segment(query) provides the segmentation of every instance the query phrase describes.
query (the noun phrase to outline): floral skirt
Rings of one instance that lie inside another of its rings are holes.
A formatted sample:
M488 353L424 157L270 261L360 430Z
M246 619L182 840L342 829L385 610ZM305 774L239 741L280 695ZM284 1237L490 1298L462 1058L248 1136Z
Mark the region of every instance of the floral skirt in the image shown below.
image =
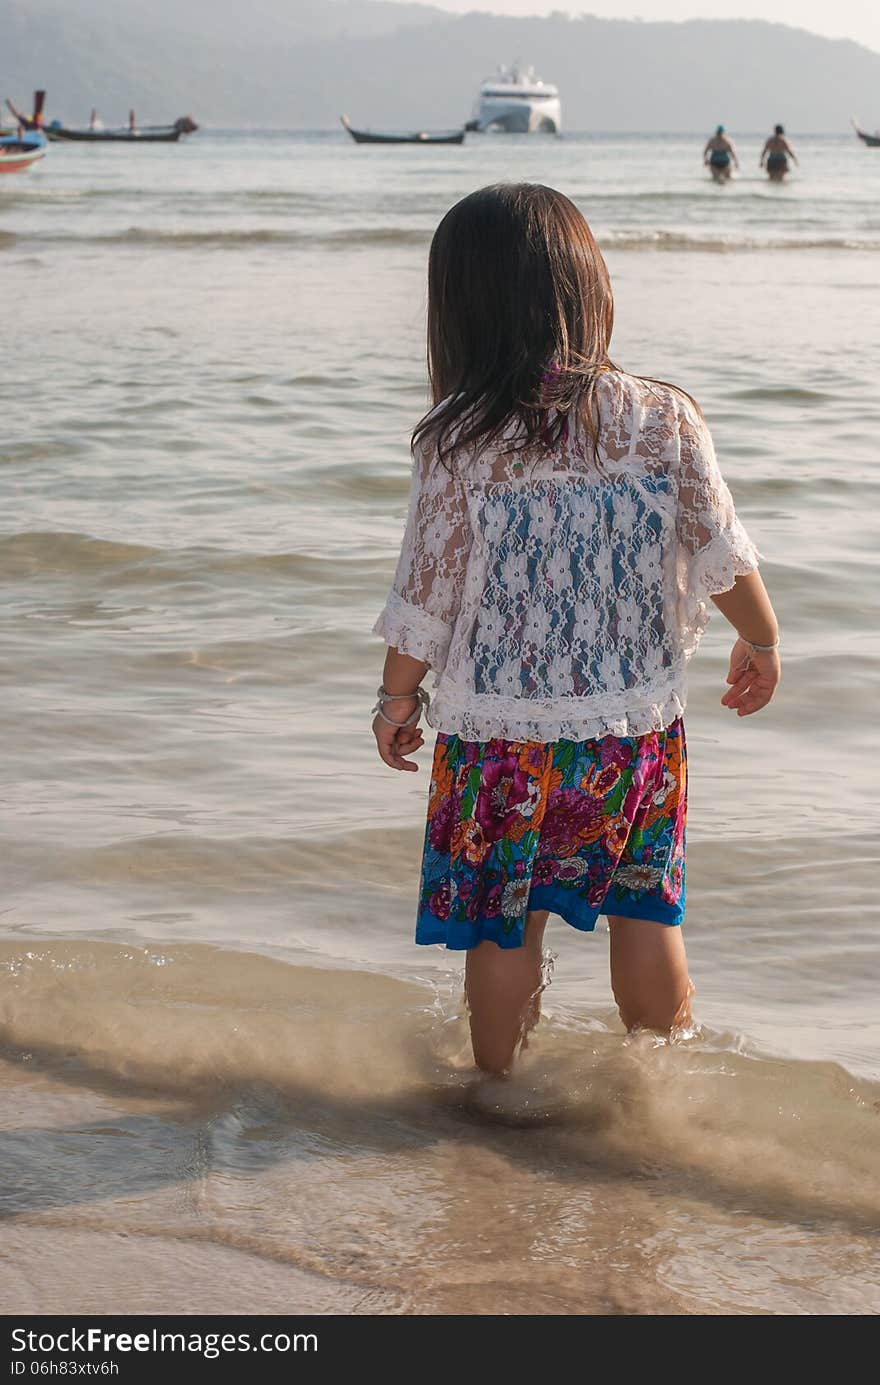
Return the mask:
M608 737L580 742L465 742L456 735L439 734L434 750L416 941L462 951L488 939L503 947L521 946L527 912L548 909L578 929L592 931L599 914L640 918L677 926L685 913L686 746L683 724L679 719L663 731L630 738Z

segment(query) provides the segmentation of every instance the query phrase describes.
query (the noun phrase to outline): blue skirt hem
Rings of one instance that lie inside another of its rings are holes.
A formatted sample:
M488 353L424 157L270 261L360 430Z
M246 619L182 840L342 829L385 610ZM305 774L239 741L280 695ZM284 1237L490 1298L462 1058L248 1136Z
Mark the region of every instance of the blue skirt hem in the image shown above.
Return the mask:
M619 900L612 906L607 895L600 908L591 908L565 890L551 885L533 887L529 896L527 911L548 910L579 931L594 931L597 920L601 915L633 918L662 923L668 926L680 926L684 916L684 899L673 905L657 899L638 901ZM471 920L440 920L428 908L419 910L415 939L418 945L441 945L452 951L466 951L487 940L505 949L519 948L523 942L524 917L506 929L500 916Z

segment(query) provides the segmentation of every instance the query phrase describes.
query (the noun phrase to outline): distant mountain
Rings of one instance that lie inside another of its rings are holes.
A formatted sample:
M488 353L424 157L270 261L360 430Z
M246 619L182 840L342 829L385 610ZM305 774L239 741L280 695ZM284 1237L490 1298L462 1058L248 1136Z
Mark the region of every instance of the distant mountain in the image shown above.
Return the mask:
M801 30L762 21L700 21L650 23L581 17L509 18L477 13L455 16L428 6L362 0L150 0L142 6L119 0L0 0L0 93L26 105L35 86L49 89L48 115L81 122L95 104L106 121L122 120L133 105L142 121L171 118L188 111L207 124L320 128L333 125L343 109L370 125L451 125L468 117L479 82L499 64L521 56L562 89L564 125L569 129L694 131L722 121L737 130L758 131L781 119L795 131L842 131L852 109L872 124L880 122L880 55L847 40L832 41Z

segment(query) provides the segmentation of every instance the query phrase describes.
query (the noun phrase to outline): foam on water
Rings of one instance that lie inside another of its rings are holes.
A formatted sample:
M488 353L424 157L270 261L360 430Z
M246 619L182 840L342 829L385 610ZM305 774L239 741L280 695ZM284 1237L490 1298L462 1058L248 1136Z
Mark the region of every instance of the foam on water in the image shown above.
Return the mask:
M124 948L85 942L3 947L0 962L6 981L0 1019L5 1072L17 1099L3 1119L4 1211L16 1222L67 1237L89 1231L94 1245L121 1231L136 1243L211 1244L320 1275L326 1284L364 1286L407 1311L510 1311L530 1265L537 1311L590 1312L762 1312L768 1290L776 1312L877 1311L880 1285L870 1247L878 1216L880 1087L854 1080L835 1064L776 1063L731 1035L718 1034L662 1048L643 1035L622 1043L611 1023L547 1017L512 1083L477 1082L462 1063L463 1025L444 994L369 973L288 966L264 957L198 947ZM755 1275L734 1269L726 1245L734 1227L740 1243L778 1240ZM809 1257L788 1228L811 1227ZM610 1240L618 1250L599 1273ZM251 1292L238 1310L259 1308Z

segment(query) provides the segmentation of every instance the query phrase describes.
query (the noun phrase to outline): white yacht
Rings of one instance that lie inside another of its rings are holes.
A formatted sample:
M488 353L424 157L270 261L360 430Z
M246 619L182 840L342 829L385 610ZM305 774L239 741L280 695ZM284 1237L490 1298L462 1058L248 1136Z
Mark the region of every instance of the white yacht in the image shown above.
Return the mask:
M538 132L559 134L561 130L561 112L558 89L555 85L545 83L535 76L534 69L523 67L517 62L512 67L500 66L495 77L485 80L481 86L474 117L468 124L468 129L482 131L492 128L512 133L527 133Z

